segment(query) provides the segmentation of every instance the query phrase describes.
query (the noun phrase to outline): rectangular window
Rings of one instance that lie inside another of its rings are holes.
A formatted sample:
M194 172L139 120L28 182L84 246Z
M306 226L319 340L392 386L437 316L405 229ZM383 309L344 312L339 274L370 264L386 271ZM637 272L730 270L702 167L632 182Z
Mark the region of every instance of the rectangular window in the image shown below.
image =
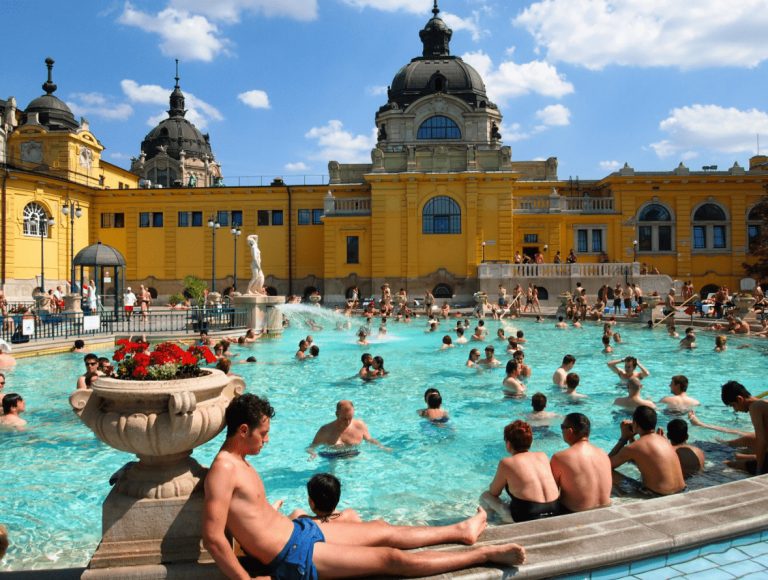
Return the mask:
M243 223L243 214L242 210L232 210L231 215L231 222L233 227L242 227Z
M589 253L588 244L588 230L584 229L578 229L577 232L577 253Z
M311 213L309 209L298 209L298 225L310 225Z
M283 210L273 210L272 213L272 225L275 226L282 226L284 222L283 221Z
M178 212L178 224L177 222L178 227L189 227L191 219L191 212Z
M346 264L359 264L359 236L346 236Z
M147 212L141 212L139 218L139 227L146 228L151 226L151 213Z
M706 249L706 226L694 226L693 231L694 245L694 249Z
M324 211L323 209L313 209L312 212L312 224L315 225L321 225L322 223L322 219Z
M229 212L227 211L218 211L216 220L220 225L222 227L227 227L229 224Z
M538 243L538 234L524 234L524 238L523 242L526 244L534 244Z
M672 251L672 226L658 226L658 251Z
M163 212L153 212L152 217L152 227L163 227Z
M592 253L599 253L603 252L603 247L602 230L592 230Z
M192 213L192 221L191 223L192 227L202 227L203 223L202 211L195 211L193 212Z
M716 249L726 249L726 226L722 225L712 225L713 231L713 247Z
M638 247L639 251L652 251L652 226L640 226L638 233Z
M257 210L257 226L268 226L270 223L270 212L267 210Z

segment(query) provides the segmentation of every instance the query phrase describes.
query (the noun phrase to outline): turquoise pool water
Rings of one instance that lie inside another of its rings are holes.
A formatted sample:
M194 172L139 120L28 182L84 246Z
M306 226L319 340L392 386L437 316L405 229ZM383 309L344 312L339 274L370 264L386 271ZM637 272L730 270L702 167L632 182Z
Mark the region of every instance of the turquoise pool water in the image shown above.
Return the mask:
M481 492L486 489L505 450L501 434L505 424L530 412L530 398L514 400L502 397L503 367L482 372L464 367L469 348L485 346L476 342L440 352L441 336L452 333L456 321L445 322L437 333L425 333L425 321L422 317L409 324L390 323L387 337L378 340L375 326L369 347L357 346L355 334L361 323L355 318L352 330L339 332L326 322L326 330L311 332L322 351L318 359L300 363L293 358L299 340L309 332L304 326L289 328L281 340L266 341L235 350L240 360L254 354L260 362L233 366L246 379L248 391L267 396L277 410L268 446L253 462L264 479L270 500L286 499L286 510L306 506L304 484L314 472L333 471L343 482L342 507L355 507L366 517L384 517L398 523L446 523L471 514ZM0 434L0 521L9 527L13 544L0 566L0 570L85 566L101 535L100 505L109 490L108 477L133 456L103 446L72 412L66 400L83 368L81 355L60 355L22 360L9 374L5 392L21 392L27 401L28 431ZM619 421L629 415L610 406L614 398L625 393L605 364L609 357L637 356L652 373L645 381L644 396L657 401L668 393L670 375L683 373L690 378L689 393L704 403L698 413L702 420L748 430L749 417L726 410L719 399L719 386L728 379L740 379L754 394L766 390L766 342L732 339L727 353L713 354L714 335L699 332L699 350L681 352L662 329L652 331L636 326L619 328L625 340L612 356L601 354L601 326L559 331L550 322L539 324L526 320L513 323L526 334L526 362L534 368L528 383L529 395L539 390L549 396L549 409L562 414L578 410L588 415L593 423L593 442L608 450L617 438ZM368 445L358 457L345 460L308 459L305 449L319 426L333 419L335 402L350 398L372 433L393 451L390 453ZM566 352L578 357L574 371L582 375L579 389L590 397L576 406L551 385L551 377ZM452 418L445 429L426 423L415 414L423 405L423 391L429 386L439 387ZM390 376L367 384L356 377L363 351L383 356ZM556 419L552 429L538 428L533 448L551 453L563 447ZM223 434L194 452L200 462L208 465L221 443ZM500 361L507 361L502 342L493 339L499 322L486 321ZM713 444L705 444L713 468L728 454ZM716 433L693 428L692 440L713 441ZM694 480L691 487L704 485Z

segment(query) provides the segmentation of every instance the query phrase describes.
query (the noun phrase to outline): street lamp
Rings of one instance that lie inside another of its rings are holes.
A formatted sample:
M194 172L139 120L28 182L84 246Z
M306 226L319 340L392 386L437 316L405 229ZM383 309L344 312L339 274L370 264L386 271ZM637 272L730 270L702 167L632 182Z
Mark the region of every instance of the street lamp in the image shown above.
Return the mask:
M37 218L38 226L41 242L41 283L40 285L41 293L45 293L45 285L44 272L45 268L44 263L44 240L47 235L48 227L52 227L56 221L52 218L45 218L45 216L38 214Z
M210 217L208 223L208 227L210 227L212 232L212 261L211 284L211 292L215 292L215 281L216 259L216 237L215 239L216 230L221 227L218 221L214 221L214 217Z
M231 232L233 236L234 254L233 279L233 291L237 291L237 242L238 238L241 234L241 230L236 226L231 227Z
M638 242L638 240L633 240L632 245L633 243L633 262L637 262Z
M62 208L62 212L65 217L69 215L70 221L70 259L71 267L69 293L73 293L75 282L74 248L74 228L75 218L80 218L83 212L78 202L67 200Z
M481 245L482 245L482 263L485 263L485 255L486 243L484 240Z

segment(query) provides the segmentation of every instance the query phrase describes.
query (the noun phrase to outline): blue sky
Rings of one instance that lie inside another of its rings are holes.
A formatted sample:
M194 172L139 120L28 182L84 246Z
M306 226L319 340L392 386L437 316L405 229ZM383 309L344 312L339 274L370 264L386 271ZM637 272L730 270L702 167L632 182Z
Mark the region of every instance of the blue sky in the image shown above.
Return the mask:
M106 147L105 160L127 168L148 130L165 115L174 75L174 58L181 59L181 85L187 97L188 118L211 136L212 147L229 185L240 176L326 175L328 161L370 162L376 109L386 102L386 88L400 67L422 53L418 32L431 16L432 0L76 0L0 0L1 46L4 59L0 96L15 96L22 107L42 93L47 55L55 59L56 94L90 122L91 129ZM760 138L762 152L768 151L768 15L764 0L539 0L440 0L441 17L454 29L451 50L482 73L490 97L505 115L501 131L516 160L559 158L559 178L599 179L627 162L640 171L671 170L683 161L688 167L746 165Z

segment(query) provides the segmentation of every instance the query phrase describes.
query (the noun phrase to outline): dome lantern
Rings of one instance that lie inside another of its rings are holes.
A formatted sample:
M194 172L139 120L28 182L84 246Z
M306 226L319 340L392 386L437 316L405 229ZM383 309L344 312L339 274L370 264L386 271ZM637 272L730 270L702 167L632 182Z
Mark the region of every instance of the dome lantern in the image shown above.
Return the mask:
M434 0L433 10L432 8L433 17L429 20L424 29L420 31L419 35L423 44L423 58L437 58L450 56L450 49L449 45L452 35L452 31L438 15L440 11L438 5L437 0Z

